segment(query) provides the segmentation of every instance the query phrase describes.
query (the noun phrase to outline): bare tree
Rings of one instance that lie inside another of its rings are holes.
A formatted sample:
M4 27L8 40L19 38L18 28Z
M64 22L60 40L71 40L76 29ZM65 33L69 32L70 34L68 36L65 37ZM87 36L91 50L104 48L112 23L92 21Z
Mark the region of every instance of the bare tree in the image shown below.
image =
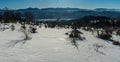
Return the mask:
M29 32L26 28L25 24L24 23L21 27L21 29L25 37L24 36L24 40L28 40L33 39L29 36Z
M29 33L25 30L23 30L23 34L25 35L24 40L28 40L32 39L29 35Z

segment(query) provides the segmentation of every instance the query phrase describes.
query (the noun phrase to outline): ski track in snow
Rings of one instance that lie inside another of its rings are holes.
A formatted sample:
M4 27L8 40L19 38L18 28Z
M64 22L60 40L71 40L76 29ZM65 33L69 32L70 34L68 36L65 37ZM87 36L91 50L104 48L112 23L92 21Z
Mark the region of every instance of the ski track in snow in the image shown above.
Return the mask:
M49 29L41 28L37 30L39 32L35 34L31 34L32 38L33 39L25 41L20 41L22 38L22 33L17 29L15 31L11 31L10 29L4 31L0 31L0 62L120 62L120 56L119 51L120 53L120 48L119 46L115 46L110 43L106 41L95 37L96 36L91 34L93 33L81 30L84 33L83 36L86 37L86 40L82 41L77 41L78 43L78 50L73 46L67 38L68 36L64 34L72 29L53 29L47 28ZM96 50L95 52L96 46L100 46L102 47L98 49L98 53ZM17 26L16 24L17 28L18 28L19 28L18 24ZM15 41L18 40L18 42Z

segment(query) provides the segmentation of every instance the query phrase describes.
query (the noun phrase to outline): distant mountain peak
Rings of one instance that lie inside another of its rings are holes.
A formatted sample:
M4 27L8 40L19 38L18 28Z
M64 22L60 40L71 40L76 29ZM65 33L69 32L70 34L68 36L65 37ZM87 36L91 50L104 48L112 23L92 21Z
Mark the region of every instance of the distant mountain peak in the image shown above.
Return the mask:
M98 11L120 11L120 9L114 9L102 8L97 8L93 10Z
M23 9L18 9L19 11L30 10L39 10L39 8L35 8L30 7Z
M25 9L32 10L39 10L39 8L34 8L30 7Z

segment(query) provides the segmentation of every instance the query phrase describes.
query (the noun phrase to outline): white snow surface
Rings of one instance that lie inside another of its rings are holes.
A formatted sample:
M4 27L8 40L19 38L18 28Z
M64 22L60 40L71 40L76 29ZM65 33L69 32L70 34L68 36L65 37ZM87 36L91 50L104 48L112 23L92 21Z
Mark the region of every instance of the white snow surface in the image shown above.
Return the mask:
M112 43L106 41L98 38L90 32L85 31L81 30L84 34L82 36L86 37L86 40L80 41L78 41L78 50L75 46L74 47L68 39L67 41L67 35L64 34L67 32L72 30L70 29L59 29L53 28L55 29L47 28L47 29L43 27L38 29L37 32L39 33L31 34L29 35L33 38L30 40L24 41L20 41L23 37L24 36L22 32L20 32L20 24L19 26L18 24L14 26L17 28L15 31L11 31L10 29L4 30L6 31L0 31L0 62L120 62L120 47L118 46L112 45ZM96 50L96 46L100 46L100 47L97 52Z

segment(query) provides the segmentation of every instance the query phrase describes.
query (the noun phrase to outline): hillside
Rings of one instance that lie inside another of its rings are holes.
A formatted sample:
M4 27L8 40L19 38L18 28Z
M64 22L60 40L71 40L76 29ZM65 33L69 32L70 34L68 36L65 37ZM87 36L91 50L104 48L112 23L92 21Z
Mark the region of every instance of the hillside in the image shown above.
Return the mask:
M70 29L59 29L55 28L51 29L52 28L47 28L47 29L43 27L38 29L36 34L31 34L29 35L33 38L30 40L24 41L20 41L24 36L22 32L20 32L20 26L21 25L17 24L15 25L16 29L15 31L10 31L12 30L8 29L4 31L0 31L0 62L120 62L120 56L119 51L120 53L120 48L119 46L115 46L111 44L111 42L100 39L96 37L96 34L92 35L92 33L90 32L85 31L80 29L79 30L83 32L83 34L82 36L86 37L86 40L82 41L78 41L78 49L73 45L71 44L69 40L67 40L68 36L64 34L67 32L72 30ZM120 40L119 38L120 38L119 36L114 36L113 39L118 40ZM96 49L96 46L101 46L98 51L97 53Z

